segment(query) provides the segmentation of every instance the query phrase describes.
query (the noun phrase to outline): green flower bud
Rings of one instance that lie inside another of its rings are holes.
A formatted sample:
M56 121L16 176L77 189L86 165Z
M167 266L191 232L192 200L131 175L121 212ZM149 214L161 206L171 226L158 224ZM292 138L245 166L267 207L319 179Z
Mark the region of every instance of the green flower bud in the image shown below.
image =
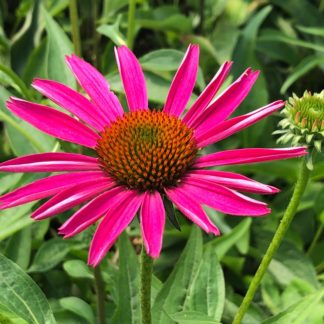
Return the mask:
M312 94L310 91L305 91L302 97L299 97L294 94L288 100L285 107L281 113L285 116L278 124L281 129L274 132L274 134L279 134L278 143L284 144L290 142L294 146L304 145L308 147L310 152L315 151L321 152L322 146L322 142L324 139L324 90L319 93ZM309 161L309 168L312 168L312 154L310 154Z

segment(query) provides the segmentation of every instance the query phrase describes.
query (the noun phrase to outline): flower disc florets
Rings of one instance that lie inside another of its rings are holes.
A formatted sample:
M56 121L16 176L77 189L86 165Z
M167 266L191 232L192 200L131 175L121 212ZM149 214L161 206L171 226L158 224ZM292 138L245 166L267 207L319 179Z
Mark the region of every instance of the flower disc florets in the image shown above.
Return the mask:
M283 130L276 131L275 133L283 135L278 140L278 142L286 143L291 140L293 145L297 145L301 144L310 147L314 147L319 151L321 151L321 145L324 138L324 90L320 93L311 94L309 91L305 91L303 96L300 98L293 94L293 97L289 98L285 108L282 112L286 116L279 124Z
M197 147L193 135L193 130L176 117L160 111L138 111L126 113L103 130L96 149L101 163L104 170L119 183L125 185L130 188L135 188L142 191L149 190L162 190L163 187L176 185L177 182L192 165L197 153Z

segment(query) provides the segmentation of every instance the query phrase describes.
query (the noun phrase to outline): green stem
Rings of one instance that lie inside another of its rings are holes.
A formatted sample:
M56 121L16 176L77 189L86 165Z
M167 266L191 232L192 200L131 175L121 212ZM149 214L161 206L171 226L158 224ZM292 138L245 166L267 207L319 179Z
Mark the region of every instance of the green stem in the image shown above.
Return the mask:
M101 272L100 265L99 265L94 268L95 285L97 301L97 308L98 324L104 324L106 323L105 318L105 292L104 288L105 286L104 282L102 278L102 274Z
M309 247L307 251L307 255L311 255L311 254L317 243L321 235L324 228L324 223L320 223L322 224L318 227L313 239L310 246Z
M28 89L25 84L20 78L13 70L6 66L2 64L0 64L0 71L4 72L18 87L21 93L24 97L24 98L28 100L32 100L32 99L29 93Z
M77 7L77 0L69 0L69 7L70 19L72 31L72 38L74 49L75 54L80 57L81 57L82 53L81 52L81 44L79 28L78 8Z
M309 179L310 172L306 165L306 156L303 160L293 194L287 208L271 242L258 268L256 273L251 282L247 292L232 323L234 324L239 324L242 320L252 301L256 291L272 259L280 245L291 222L296 212L301 199Z
M144 246L142 247L141 258L141 302L142 320L142 324L150 324L152 323L151 316L151 283L152 277L153 259L147 254Z
M134 40L135 32L135 20L136 4L136 0L129 0L128 15L128 20L127 39L127 44L130 49L133 49Z

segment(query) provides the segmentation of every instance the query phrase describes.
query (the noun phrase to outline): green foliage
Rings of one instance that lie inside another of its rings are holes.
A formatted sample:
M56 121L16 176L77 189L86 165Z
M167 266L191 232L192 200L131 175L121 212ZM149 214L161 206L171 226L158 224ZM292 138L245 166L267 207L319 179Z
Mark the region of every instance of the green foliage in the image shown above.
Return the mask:
M252 91L235 113L238 115L249 112L277 99L287 99L294 92L300 97L305 90L320 92L324 87L323 79L324 63L324 1L290 0L251 1L137 0L136 4L134 52L140 60L146 77L150 107L162 108L171 82L189 42L199 43L201 55L198 78L191 102L195 100L225 60L234 60L233 67L225 86L235 79L249 66L260 70L261 74ZM163 251L160 258L155 261L152 285L153 324L173 323L188 324L231 323L258 265L287 205L295 181L299 160L289 160L272 163L227 167L222 168L228 171L240 172L260 181L279 187L282 193L261 198L272 207L272 214L264 218L243 218L225 216L206 208L209 217L222 230L222 237L208 236L184 220L181 215L172 221L181 223L181 231L166 226ZM32 203L0 212L0 323L16 324L37 323L93 323L97 322L94 270L87 265L87 253L93 232L92 228L72 239L65 240L57 236L57 229L73 212L67 212L55 218L35 223L29 216L40 203ZM29 85L34 78L47 78L56 80L74 88L78 87L65 62L65 56L73 52L68 0L34 0L8 1L0 0L0 160L41 152L62 151L81 153L76 145L57 141L15 117L6 107L5 102L11 95L60 108L42 97ZM324 245L324 212L323 197L324 157L318 153L314 158L314 168L310 182L294 220L281 247L275 256L247 314L242 323L321 323L323 319ZM113 47L127 44L128 16L128 0L123 0L78 1L79 22L82 44L82 56L100 70L106 77L122 103L127 104L115 61ZM134 221L102 263L107 323L140 323L141 317L139 302L139 272L140 230L138 222ZM228 139L208 148L206 152L245 147L276 147L276 137L270 135L275 129L279 118L277 114ZM0 173L0 195L47 175Z

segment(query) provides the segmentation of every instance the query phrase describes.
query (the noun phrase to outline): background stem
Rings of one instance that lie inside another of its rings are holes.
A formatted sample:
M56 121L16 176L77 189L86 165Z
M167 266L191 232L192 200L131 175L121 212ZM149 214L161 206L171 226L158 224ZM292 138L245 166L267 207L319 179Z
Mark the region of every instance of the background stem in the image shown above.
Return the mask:
M127 44L130 49L133 49L134 40L135 32L135 20L136 4L136 0L129 0L128 15L128 20L127 39Z
M105 318L105 291L104 289L105 285L102 278L102 274L101 272L100 265L99 265L94 268L95 284L96 293L97 301L97 306L98 324L104 324L106 323Z
M151 324L151 283L152 277L153 259L147 254L144 246L142 247L141 258L141 302L142 320L142 324Z
M72 38L74 49L75 54L80 57L82 56L81 44L79 28L79 22L77 4L77 0L69 0L69 8L71 27Z
M251 282L247 292L232 323L234 324L239 324L240 323L249 307L249 306L252 301L256 291L259 286L262 279L274 255L279 247L284 236L295 214L303 193L306 187L309 178L310 172L306 165L306 156L302 163L292 197L274 236L258 268L256 273Z

